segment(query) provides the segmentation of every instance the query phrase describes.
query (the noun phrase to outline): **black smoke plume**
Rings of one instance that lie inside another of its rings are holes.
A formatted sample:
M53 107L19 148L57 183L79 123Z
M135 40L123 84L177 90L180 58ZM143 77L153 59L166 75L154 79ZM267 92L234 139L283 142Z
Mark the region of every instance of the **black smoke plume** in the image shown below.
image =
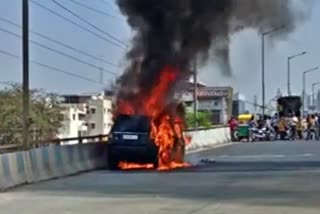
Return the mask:
M285 29L279 31L278 36L286 35L294 30L300 22L304 21L308 13L306 9L310 1L299 1L300 5L294 0L117 0L118 5L122 13L126 16L129 24L135 33L131 50L128 52L127 57L130 63L126 71L118 80L119 88L119 97L123 99L129 99L134 93L142 93L147 94L159 79L161 69L166 65L172 65L177 67L182 71L177 82L183 79L188 79L193 62L196 58L201 63L208 61L211 52L225 65L223 71L226 74L231 74L229 63L229 41L232 34L247 28L255 28L258 32L262 32L285 25Z

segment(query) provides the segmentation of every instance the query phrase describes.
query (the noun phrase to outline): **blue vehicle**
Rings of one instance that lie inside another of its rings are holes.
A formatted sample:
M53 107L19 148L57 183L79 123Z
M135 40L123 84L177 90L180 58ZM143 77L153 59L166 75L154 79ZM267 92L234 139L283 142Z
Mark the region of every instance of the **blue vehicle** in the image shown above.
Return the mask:
M141 164L148 164L152 163L155 170L159 165L159 161L158 157L159 149L154 140L150 138L151 128L151 122L149 116L137 115L119 115L116 119L113 127L111 131L111 136L107 146L108 152L108 161L109 169L114 170L119 170L119 163L123 162ZM175 143L172 149L170 156L170 160L177 162L183 162L184 158L185 146L184 139L180 139L176 138Z

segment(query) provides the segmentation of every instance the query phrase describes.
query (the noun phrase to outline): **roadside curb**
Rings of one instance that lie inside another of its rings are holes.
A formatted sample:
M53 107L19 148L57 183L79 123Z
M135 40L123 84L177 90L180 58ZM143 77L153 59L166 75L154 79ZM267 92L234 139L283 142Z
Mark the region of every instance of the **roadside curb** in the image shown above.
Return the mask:
M230 143L218 144L210 146L209 146L202 148L189 151L186 152L186 155L190 155L195 153L199 153L205 151L221 148L233 145L241 144L236 142L232 142Z

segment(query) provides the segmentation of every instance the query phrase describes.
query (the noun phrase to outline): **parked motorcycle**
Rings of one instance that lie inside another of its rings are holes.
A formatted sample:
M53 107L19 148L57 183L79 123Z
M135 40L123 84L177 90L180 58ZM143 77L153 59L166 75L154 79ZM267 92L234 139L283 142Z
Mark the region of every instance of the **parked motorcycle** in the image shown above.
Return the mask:
M253 142L270 141L274 141L276 138L276 134L272 129L264 128L259 129L255 127L253 128L251 128L251 141Z
M254 127L250 129L251 133L251 142L254 142L265 141L266 137L266 133L261 129L259 129L255 127Z

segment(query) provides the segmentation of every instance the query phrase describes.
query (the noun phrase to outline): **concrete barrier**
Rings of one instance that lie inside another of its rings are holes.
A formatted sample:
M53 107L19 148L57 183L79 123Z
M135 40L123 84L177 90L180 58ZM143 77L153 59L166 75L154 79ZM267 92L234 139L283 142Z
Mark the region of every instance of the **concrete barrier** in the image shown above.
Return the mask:
M13 187L25 184L33 183L45 180L57 178L71 175L96 169L107 167L106 149L106 145L101 143L89 143L85 144L62 146L52 146L26 151L0 155L0 191ZM230 142L230 136L229 129L225 128L216 128L216 129L193 131L186 133L192 137L191 143L187 147L187 151L192 151L198 149L210 148L216 145Z
M214 129L211 129L195 131L190 131L185 134L189 135L191 138L191 142L187 147L187 151L191 151L199 149L203 149L213 147L220 144L223 144L231 142L230 136L230 132L229 128L218 128Z
M71 175L104 167L106 166L106 153L105 144L97 143L91 144L64 146L53 146L30 150L31 151L19 152L0 155L0 190L4 190L13 187L25 184L37 182Z

